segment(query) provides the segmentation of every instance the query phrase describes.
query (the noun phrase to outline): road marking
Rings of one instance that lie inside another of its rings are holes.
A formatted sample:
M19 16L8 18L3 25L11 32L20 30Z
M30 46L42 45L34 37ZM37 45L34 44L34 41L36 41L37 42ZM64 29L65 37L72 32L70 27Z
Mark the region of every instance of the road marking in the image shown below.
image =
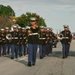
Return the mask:
M19 59L17 60L19 61L27 59L28 55L26 55L26 56Z

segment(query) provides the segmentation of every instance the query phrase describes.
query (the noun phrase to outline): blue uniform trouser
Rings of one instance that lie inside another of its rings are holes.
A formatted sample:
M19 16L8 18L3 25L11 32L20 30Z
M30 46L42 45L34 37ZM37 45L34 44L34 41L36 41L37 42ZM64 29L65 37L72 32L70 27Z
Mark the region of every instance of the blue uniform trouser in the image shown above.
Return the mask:
M12 43L11 48L11 57L14 58L14 45Z
M70 44L68 44L68 53L69 55L70 45Z
M40 57L43 57L43 46L41 45L39 45L39 51Z
M35 44L28 44L28 62L29 62L33 64L37 63L36 62L36 59L37 47L39 45Z
M43 45L43 57L45 57L46 53L46 45Z
M26 44L22 44L21 47L23 55L26 55Z
M63 57L67 57L68 55L69 49L69 45L67 44L62 44L62 51Z
M1 57L2 48L0 44L0 55Z
M40 57L44 57L45 52L44 54L45 51L43 50L45 50L44 45L39 45L39 51Z
M52 53L52 45L53 47L52 43L48 44L50 45L50 51L49 49L50 52L48 53Z
M10 54L11 44L7 44L7 54Z
M50 52L50 44L46 44L46 54L48 55Z
M7 48L6 44L3 44L2 47L2 55L6 55L6 52Z
M2 44L3 50L3 55L9 54L10 52L11 44L4 44L3 46Z
M22 49L21 45L22 47L21 43L18 47L19 47L19 56L22 56Z
M19 46L17 45L13 45L12 43L11 48L11 57L15 58L14 57L14 54L16 58L18 58L18 54Z
M39 45L39 51L40 57L44 57L46 54L46 45Z

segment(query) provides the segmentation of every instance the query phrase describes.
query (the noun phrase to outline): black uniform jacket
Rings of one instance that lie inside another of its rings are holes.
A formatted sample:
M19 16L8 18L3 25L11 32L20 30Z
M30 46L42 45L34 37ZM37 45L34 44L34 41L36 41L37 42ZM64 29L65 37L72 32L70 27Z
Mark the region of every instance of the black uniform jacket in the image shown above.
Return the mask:
M41 45L45 45L46 39L46 33L45 32L41 32L40 30L39 35L39 44Z
M14 31L10 33L12 34L12 39L11 43L15 45L18 45L19 41L19 32Z
M69 44L69 41L70 43L72 39L72 35L70 31L69 30L67 31L63 30L60 34L64 35L63 36L62 38L63 38L61 41L62 44Z
M28 35L28 43L33 44L38 44L39 38L38 40L38 36L39 28L33 29L34 28L30 28L31 34Z

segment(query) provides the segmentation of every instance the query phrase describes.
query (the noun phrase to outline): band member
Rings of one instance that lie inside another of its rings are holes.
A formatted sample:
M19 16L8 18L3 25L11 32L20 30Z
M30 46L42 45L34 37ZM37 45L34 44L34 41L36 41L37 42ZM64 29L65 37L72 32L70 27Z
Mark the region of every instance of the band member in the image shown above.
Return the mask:
M3 29L1 29L1 33L2 41L2 54L3 56L6 55L6 41L5 30Z
M70 43L71 45L72 35L70 30L68 30L68 25L64 25L64 29L60 34L64 35L61 37L63 37L61 41L62 45L62 50L63 58L62 56L63 59L68 57L69 49Z
M50 32L52 36L52 45L54 46L51 46L56 48L57 46L57 37L55 33L54 33L52 28L50 28Z
M56 44L56 37L54 33L52 28L49 28L49 32L48 30L50 38L50 53L52 53L53 45L55 42Z
M68 54L69 56L70 45L69 43L68 48ZM70 31L69 26L67 27L67 31ZM71 39L72 41L72 36ZM72 34L71 33L71 35L72 35Z
M39 28L36 22L36 18L31 18L30 26L30 30L28 32L28 66L30 66L35 65L36 61L36 56L38 43L38 34Z
M15 30L11 32L12 36L11 47L11 59L13 59L15 58L13 57L18 58L18 52L19 48L18 50L19 46L18 48L19 44L19 36L18 38L19 35L17 26L13 26L13 30ZM15 57L14 55L15 53Z
M43 26L40 26L39 39L39 51L40 59L42 59L45 55L45 49L46 51L45 45L46 37L45 30Z
M23 55L25 56L27 51L26 50L26 43L27 45L26 38L27 40L26 31L24 27L22 29L22 38L21 45L22 43L21 47Z
M2 54L2 41L1 32L2 28L0 31L0 57Z
M6 41L6 46L7 54L9 55L11 47L11 39L7 39L10 38L11 37L10 34L9 28L7 27L5 27L5 31ZM7 38L7 37L8 37L9 38Z
M18 35L19 39L18 38L19 42L19 46L18 44L19 53L19 57L23 56L22 55L22 47L21 49L22 42L21 44L22 40L22 28L20 27L18 27L18 31L19 37Z
M50 47L52 42L51 38L52 40L52 36L50 39L50 35L49 28L47 28L46 35L46 43L45 41L46 45L46 55L49 55L50 51Z
M26 44L27 42L26 47L27 53L28 55L28 37L29 37L28 33L30 33L30 26L26 26L25 30L26 28Z

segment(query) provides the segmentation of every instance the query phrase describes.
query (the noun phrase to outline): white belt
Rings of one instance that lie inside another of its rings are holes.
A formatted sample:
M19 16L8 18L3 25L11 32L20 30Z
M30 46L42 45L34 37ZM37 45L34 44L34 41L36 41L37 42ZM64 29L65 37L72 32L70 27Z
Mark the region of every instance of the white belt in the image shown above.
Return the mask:
M69 37L64 37L67 39L69 39Z
M22 39L21 37L20 39Z
M26 39L26 37L22 38L25 39Z
M5 40L5 38L2 38L2 40Z
M69 37L63 37L58 39L61 39L59 40L65 39L69 39Z
M31 35L38 35L38 33L30 33L32 34L28 34Z
M63 39L69 39L69 37L63 37Z
M11 38L14 39L18 39L18 37L13 37L15 38Z
M47 39L45 38L38 38L41 39Z

